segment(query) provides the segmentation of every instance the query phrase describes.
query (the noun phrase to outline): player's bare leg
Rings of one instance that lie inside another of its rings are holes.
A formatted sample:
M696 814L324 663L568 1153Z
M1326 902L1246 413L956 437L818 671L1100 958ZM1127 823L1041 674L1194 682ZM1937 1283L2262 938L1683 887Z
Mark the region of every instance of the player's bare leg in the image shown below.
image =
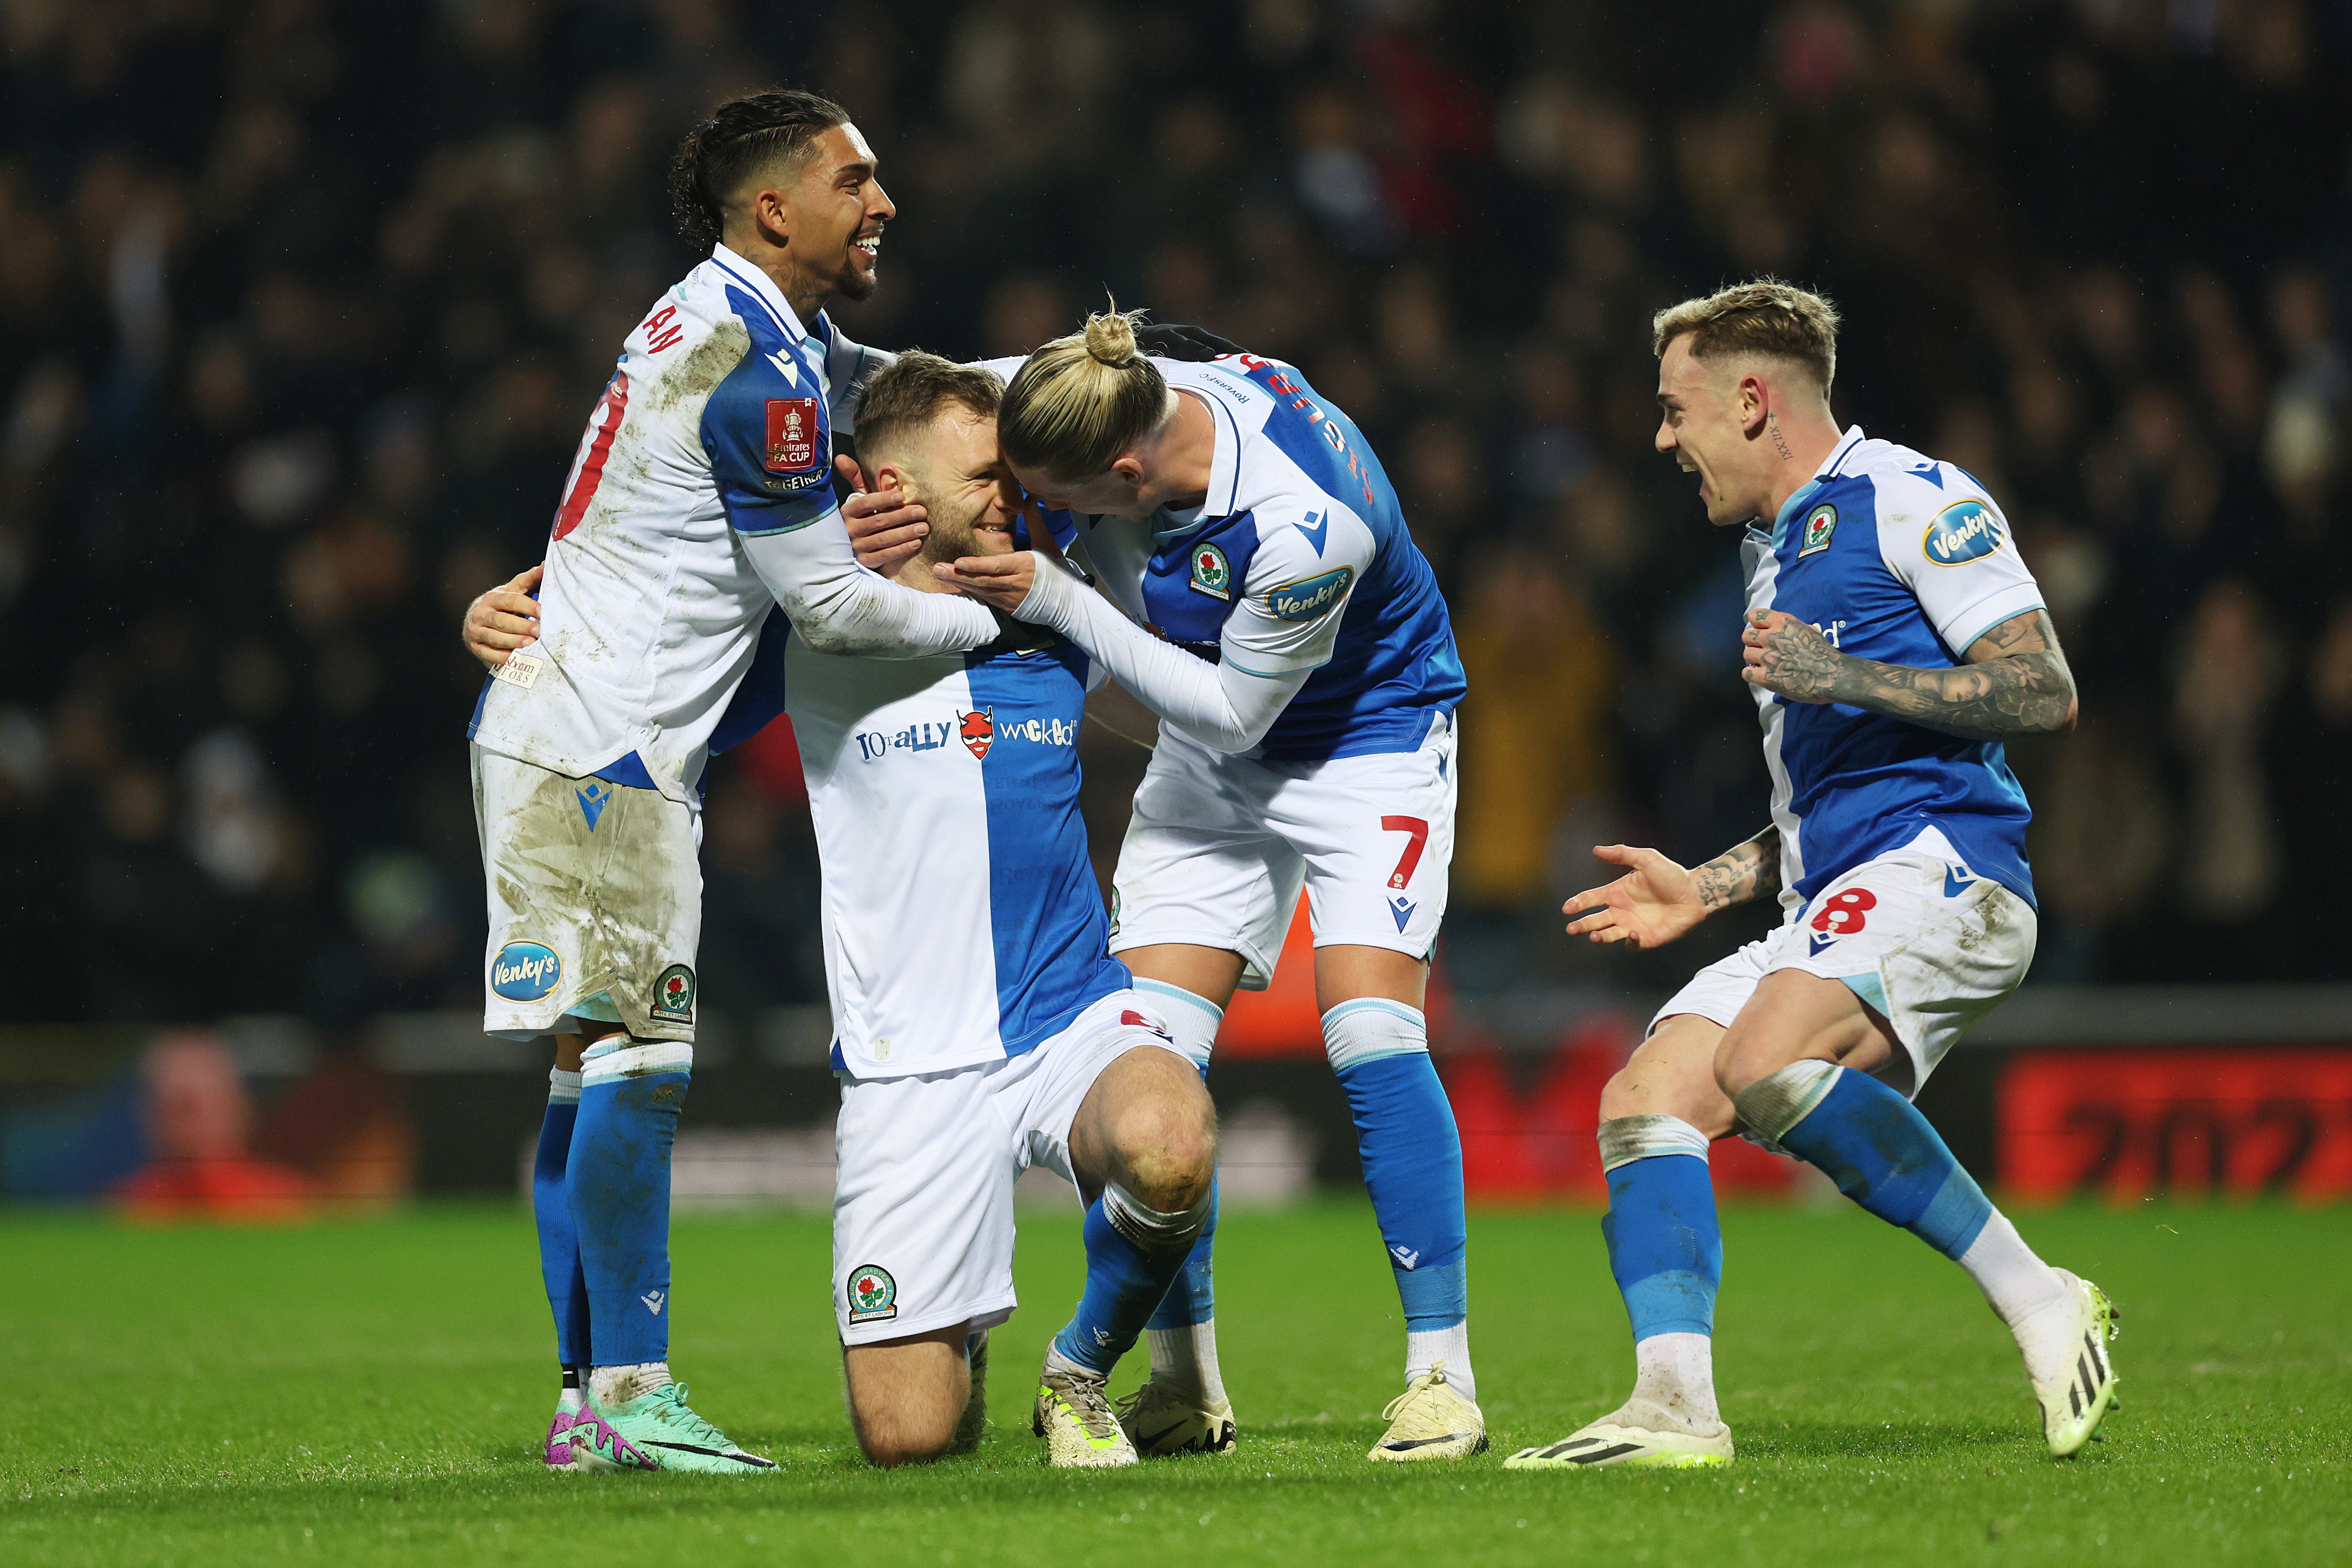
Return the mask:
M1161 1047L1156 1032L1151 1045L1136 1044L1108 1064L1096 1079L1071 1123L1069 1158L1087 1206L1087 1288L1069 1323L1054 1337L1041 1370L1032 1426L1049 1440L1049 1462L1056 1466L1091 1468L1133 1464L1140 1456L1108 1399L1107 1380L1118 1359L1134 1343L1180 1274L1208 1216L1215 1173L1215 1117L1207 1091L1188 1057Z
M1187 1452L1232 1452L1237 1438L1237 1426L1218 1363L1213 1301L1213 1249L1217 1211L1213 1194L1208 1218L1187 1262L1146 1328L1152 1372L1145 1384L1118 1403L1120 1423L1141 1457L1150 1458ZM1119 955L1136 977L1137 989L1160 1000L1181 1049L1205 1073L1218 1026L1243 975L1244 960L1231 950L1168 942L1128 950Z
M1599 1466L1699 1466L1728 1464L1733 1457L1732 1436L1718 1412L1712 1369L1713 1297L1720 1277L1720 1236L1706 1163L1708 1143L1732 1131L1737 1115L1712 1070L1724 1026L1694 1013L1665 1017L1608 1083L1601 1097L1600 1139L1612 1199L1602 1229L1636 1342L1636 1386L1625 1405L1556 1443L1521 1450L1505 1462L1507 1468L1585 1468Z
M1718 1047L1714 1072L1747 1126L1820 1169L1866 1210L1916 1235L1964 1268L2011 1332L2023 1356L2053 1456L2069 1457L2091 1439L2114 1401L2116 1376L2106 1351L2116 1313L2098 1288L2039 1259L1907 1099L1870 1074L1898 1049L1886 1019L1841 983L1793 969L1767 974Z
M969 1406L983 1386L975 1382L966 1347L971 1339L966 1324L896 1340L845 1347L844 1359L849 1412L861 1452L881 1468L929 1461L952 1452L969 1451L958 1439L965 1434Z

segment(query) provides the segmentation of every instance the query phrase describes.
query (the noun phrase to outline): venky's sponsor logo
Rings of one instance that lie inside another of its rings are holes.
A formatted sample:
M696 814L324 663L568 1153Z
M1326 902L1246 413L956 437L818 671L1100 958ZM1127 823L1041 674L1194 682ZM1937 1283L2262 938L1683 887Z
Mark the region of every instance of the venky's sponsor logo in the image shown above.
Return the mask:
M1354 568L1345 566L1270 590L1265 600L1269 611L1282 620L1292 622L1315 620L1339 605L1353 584Z
M1985 557L1998 551L2004 540L2002 521L1986 502L1969 499L1947 507L1931 521L1923 538L1923 552L1931 562L1948 567Z
M542 943L529 942L510 942L501 948L490 963L490 988L496 995L513 1002L532 1002L545 997L558 985L561 974L561 958Z

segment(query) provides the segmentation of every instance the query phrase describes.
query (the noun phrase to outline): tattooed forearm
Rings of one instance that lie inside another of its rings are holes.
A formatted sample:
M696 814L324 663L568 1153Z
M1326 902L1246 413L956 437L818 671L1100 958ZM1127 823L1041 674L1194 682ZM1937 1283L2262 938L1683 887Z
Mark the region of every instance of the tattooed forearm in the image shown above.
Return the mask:
M1919 669L1854 659L1842 675L1833 700L1868 709L1945 732L1979 740L2063 731L2072 725L2075 706L2074 685L2063 655L2051 648L1944 670Z
M1843 702L1945 732L1976 740L2064 731L2074 725L2077 700L2070 669L2045 612L2036 610L2011 618L1980 637L1967 651L1968 664L1937 670L1892 665L1843 655L1810 626L1780 615L1745 633L1750 679L1797 702Z
M1710 912L1771 894L1778 890L1780 842L1778 827L1769 827L1760 834L1694 869L1692 878L1701 901Z

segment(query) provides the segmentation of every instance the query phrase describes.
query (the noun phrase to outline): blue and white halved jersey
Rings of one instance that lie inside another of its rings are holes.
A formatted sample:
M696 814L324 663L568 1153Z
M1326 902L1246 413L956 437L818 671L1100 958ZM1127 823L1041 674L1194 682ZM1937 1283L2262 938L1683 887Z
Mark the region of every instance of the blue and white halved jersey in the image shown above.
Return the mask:
M1003 647L901 661L816 654L777 617L769 633L784 647L781 661L761 659L764 684L780 661L783 700L799 744L822 860L822 928L835 1028L832 1065L863 1079L934 1073L1023 1054L1060 1031L1087 1005L1131 984L1129 970L1108 953L1108 924L1079 808L1078 735L1087 690L1100 679L1081 650L1065 644L1022 653Z
M1204 363L1153 359L1170 386L1199 395L1216 420L1209 495L1197 511L1157 514L1149 525L1112 517L1079 519L1079 535L1114 599L1132 618L1204 657L1269 677L1314 670L1251 754L1267 762L1299 763L1419 749L1437 715L1454 710L1465 688L1446 606L1431 569L1412 538L1393 489L1364 435L1289 364L1239 353Z
M1751 526L1744 551L1749 610L1780 610L1815 626L1843 653L1887 664L1935 669L1961 666L1971 644L2002 622L2044 604L2000 511L1979 482L1960 468L1889 442L1870 439L1851 428L1814 478L1781 508L1769 534ZM1781 901L1792 917L1822 887L1854 866L1935 834L1928 846L2033 900L2025 839L2031 809L1998 742L1961 739L1848 705L1791 703L1759 686L1766 758L1773 781L1773 819L1781 835Z

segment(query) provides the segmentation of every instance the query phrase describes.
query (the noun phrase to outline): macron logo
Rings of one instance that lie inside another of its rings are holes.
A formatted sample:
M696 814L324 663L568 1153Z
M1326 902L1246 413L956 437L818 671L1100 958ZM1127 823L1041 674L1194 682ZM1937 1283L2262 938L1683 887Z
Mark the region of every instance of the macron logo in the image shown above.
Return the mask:
M664 1299L664 1293L660 1291L652 1291L645 1294L640 1298L648 1308L652 1314L657 1316L661 1313Z
M1303 535L1314 545L1318 560L1323 555L1330 525L1328 514L1321 514L1318 521L1318 514L1311 513L1297 525Z
M799 367L787 351L778 351L770 353L766 356L770 362L786 379L791 385L797 388L799 381Z
M1403 1246L1391 1246L1388 1250L1400 1267L1408 1272L1416 1269L1420 1256L1416 1250Z

